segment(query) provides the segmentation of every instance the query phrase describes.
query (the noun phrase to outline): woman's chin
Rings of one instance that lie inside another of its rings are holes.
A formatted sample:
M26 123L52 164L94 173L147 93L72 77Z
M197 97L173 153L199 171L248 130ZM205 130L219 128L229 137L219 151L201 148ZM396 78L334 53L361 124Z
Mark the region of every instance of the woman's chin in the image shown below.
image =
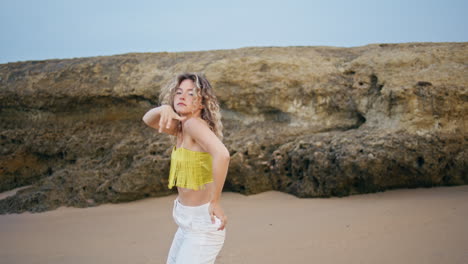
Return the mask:
M185 107L177 106L175 107L174 108L176 113L180 114L179 115L187 112L186 109L183 108Z
M189 108L183 107L177 108L176 106L175 111L179 116L185 116L192 115L195 114L188 109Z

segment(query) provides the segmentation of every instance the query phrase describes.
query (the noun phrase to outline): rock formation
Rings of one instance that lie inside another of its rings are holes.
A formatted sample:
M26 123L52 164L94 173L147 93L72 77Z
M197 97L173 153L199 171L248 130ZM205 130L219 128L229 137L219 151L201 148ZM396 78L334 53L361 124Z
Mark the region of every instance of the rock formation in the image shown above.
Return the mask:
M204 72L215 89L222 108L225 142L231 154L231 163L224 189L249 194L270 190L284 191L302 197L329 197L381 191L388 189L468 184L468 43L426 43L376 44L351 48L323 47L265 47L197 52L162 53L135 53L112 56L10 63L0 65L0 191L29 186L0 201L0 213L37 212L54 209L60 206L88 207L110 202L114 203L170 194L176 191L166 189L172 143L169 136L162 135L142 122L142 117L146 111L159 105L158 98L161 88L178 73L186 71Z

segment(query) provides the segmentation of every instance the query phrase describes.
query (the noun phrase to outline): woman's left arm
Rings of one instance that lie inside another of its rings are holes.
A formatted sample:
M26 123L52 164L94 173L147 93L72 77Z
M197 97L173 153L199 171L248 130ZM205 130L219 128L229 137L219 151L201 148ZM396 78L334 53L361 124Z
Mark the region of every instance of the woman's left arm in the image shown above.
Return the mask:
M227 219L220 205L220 199L222 191L227 174L230 158L229 152L221 141L202 121L195 118L191 118L184 123L184 131L188 133L204 149L212 156L212 169L215 188L211 202L210 214L212 222L214 222L214 214L223 222L218 230L224 229Z

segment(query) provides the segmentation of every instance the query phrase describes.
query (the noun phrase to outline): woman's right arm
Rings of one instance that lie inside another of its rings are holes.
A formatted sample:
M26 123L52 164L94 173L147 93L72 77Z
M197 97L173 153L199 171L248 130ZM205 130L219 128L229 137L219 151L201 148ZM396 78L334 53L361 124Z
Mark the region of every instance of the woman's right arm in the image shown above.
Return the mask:
M152 109L146 112L142 119L145 123L147 125L159 131L159 133L163 132L171 135L175 135L177 131L178 120L181 121L185 119L185 117L181 117L174 112L171 106L167 105L162 105Z

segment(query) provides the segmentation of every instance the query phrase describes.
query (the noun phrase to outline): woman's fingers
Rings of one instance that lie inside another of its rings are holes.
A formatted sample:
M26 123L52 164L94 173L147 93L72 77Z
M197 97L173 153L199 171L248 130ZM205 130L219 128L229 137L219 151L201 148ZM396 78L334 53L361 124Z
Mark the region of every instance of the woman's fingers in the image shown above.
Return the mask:
M170 122L171 118L169 118L169 114L165 112L165 113L162 114L161 119L160 125L159 128L161 133L162 131L162 129L166 127L167 128L169 128Z
M215 217L213 206L212 208L212 204L210 204L209 207L209 216L210 214L211 221L214 225L215 221L214 215Z
M215 214L213 213L210 214L211 220L211 221L214 225L215 221Z
M169 129L171 127L173 120L172 122L172 118L168 118L166 124L166 129Z
M224 229L226 224L227 224L227 217L225 216L223 216L219 219L221 220L221 224L219 228L218 229L218 230L222 230Z
M164 109L163 109L160 114L159 127L159 133L163 132L163 129L170 129L173 124L174 121L172 120L175 119L181 121L185 120L188 117L184 116L180 116L176 113L174 112L172 108L168 107Z
M188 117L184 116L180 117L177 113L172 112L169 114L164 115L163 125L165 125L166 129L170 129L174 120L172 119L175 119L181 121L185 120Z
M173 121L174 123L173 119L181 120L181 117L176 114L172 114L174 115L167 116L165 120L165 125L166 129L170 129L172 125Z
M163 130L164 128L169 129L171 125L172 119L172 115L171 113L172 109L166 108L160 113L159 128L159 133L163 132Z
M218 203L215 203L211 202L209 208L209 212L211 220L212 223L215 224L215 218L216 216L219 220L220 218L221 223L217 230L223 230L225 227L227 223L227 218L224 214L223 210L222 209Z
M162 131L162 128L164 124L165 117L163 113L161 113L159 123L159 133L163 132Z

